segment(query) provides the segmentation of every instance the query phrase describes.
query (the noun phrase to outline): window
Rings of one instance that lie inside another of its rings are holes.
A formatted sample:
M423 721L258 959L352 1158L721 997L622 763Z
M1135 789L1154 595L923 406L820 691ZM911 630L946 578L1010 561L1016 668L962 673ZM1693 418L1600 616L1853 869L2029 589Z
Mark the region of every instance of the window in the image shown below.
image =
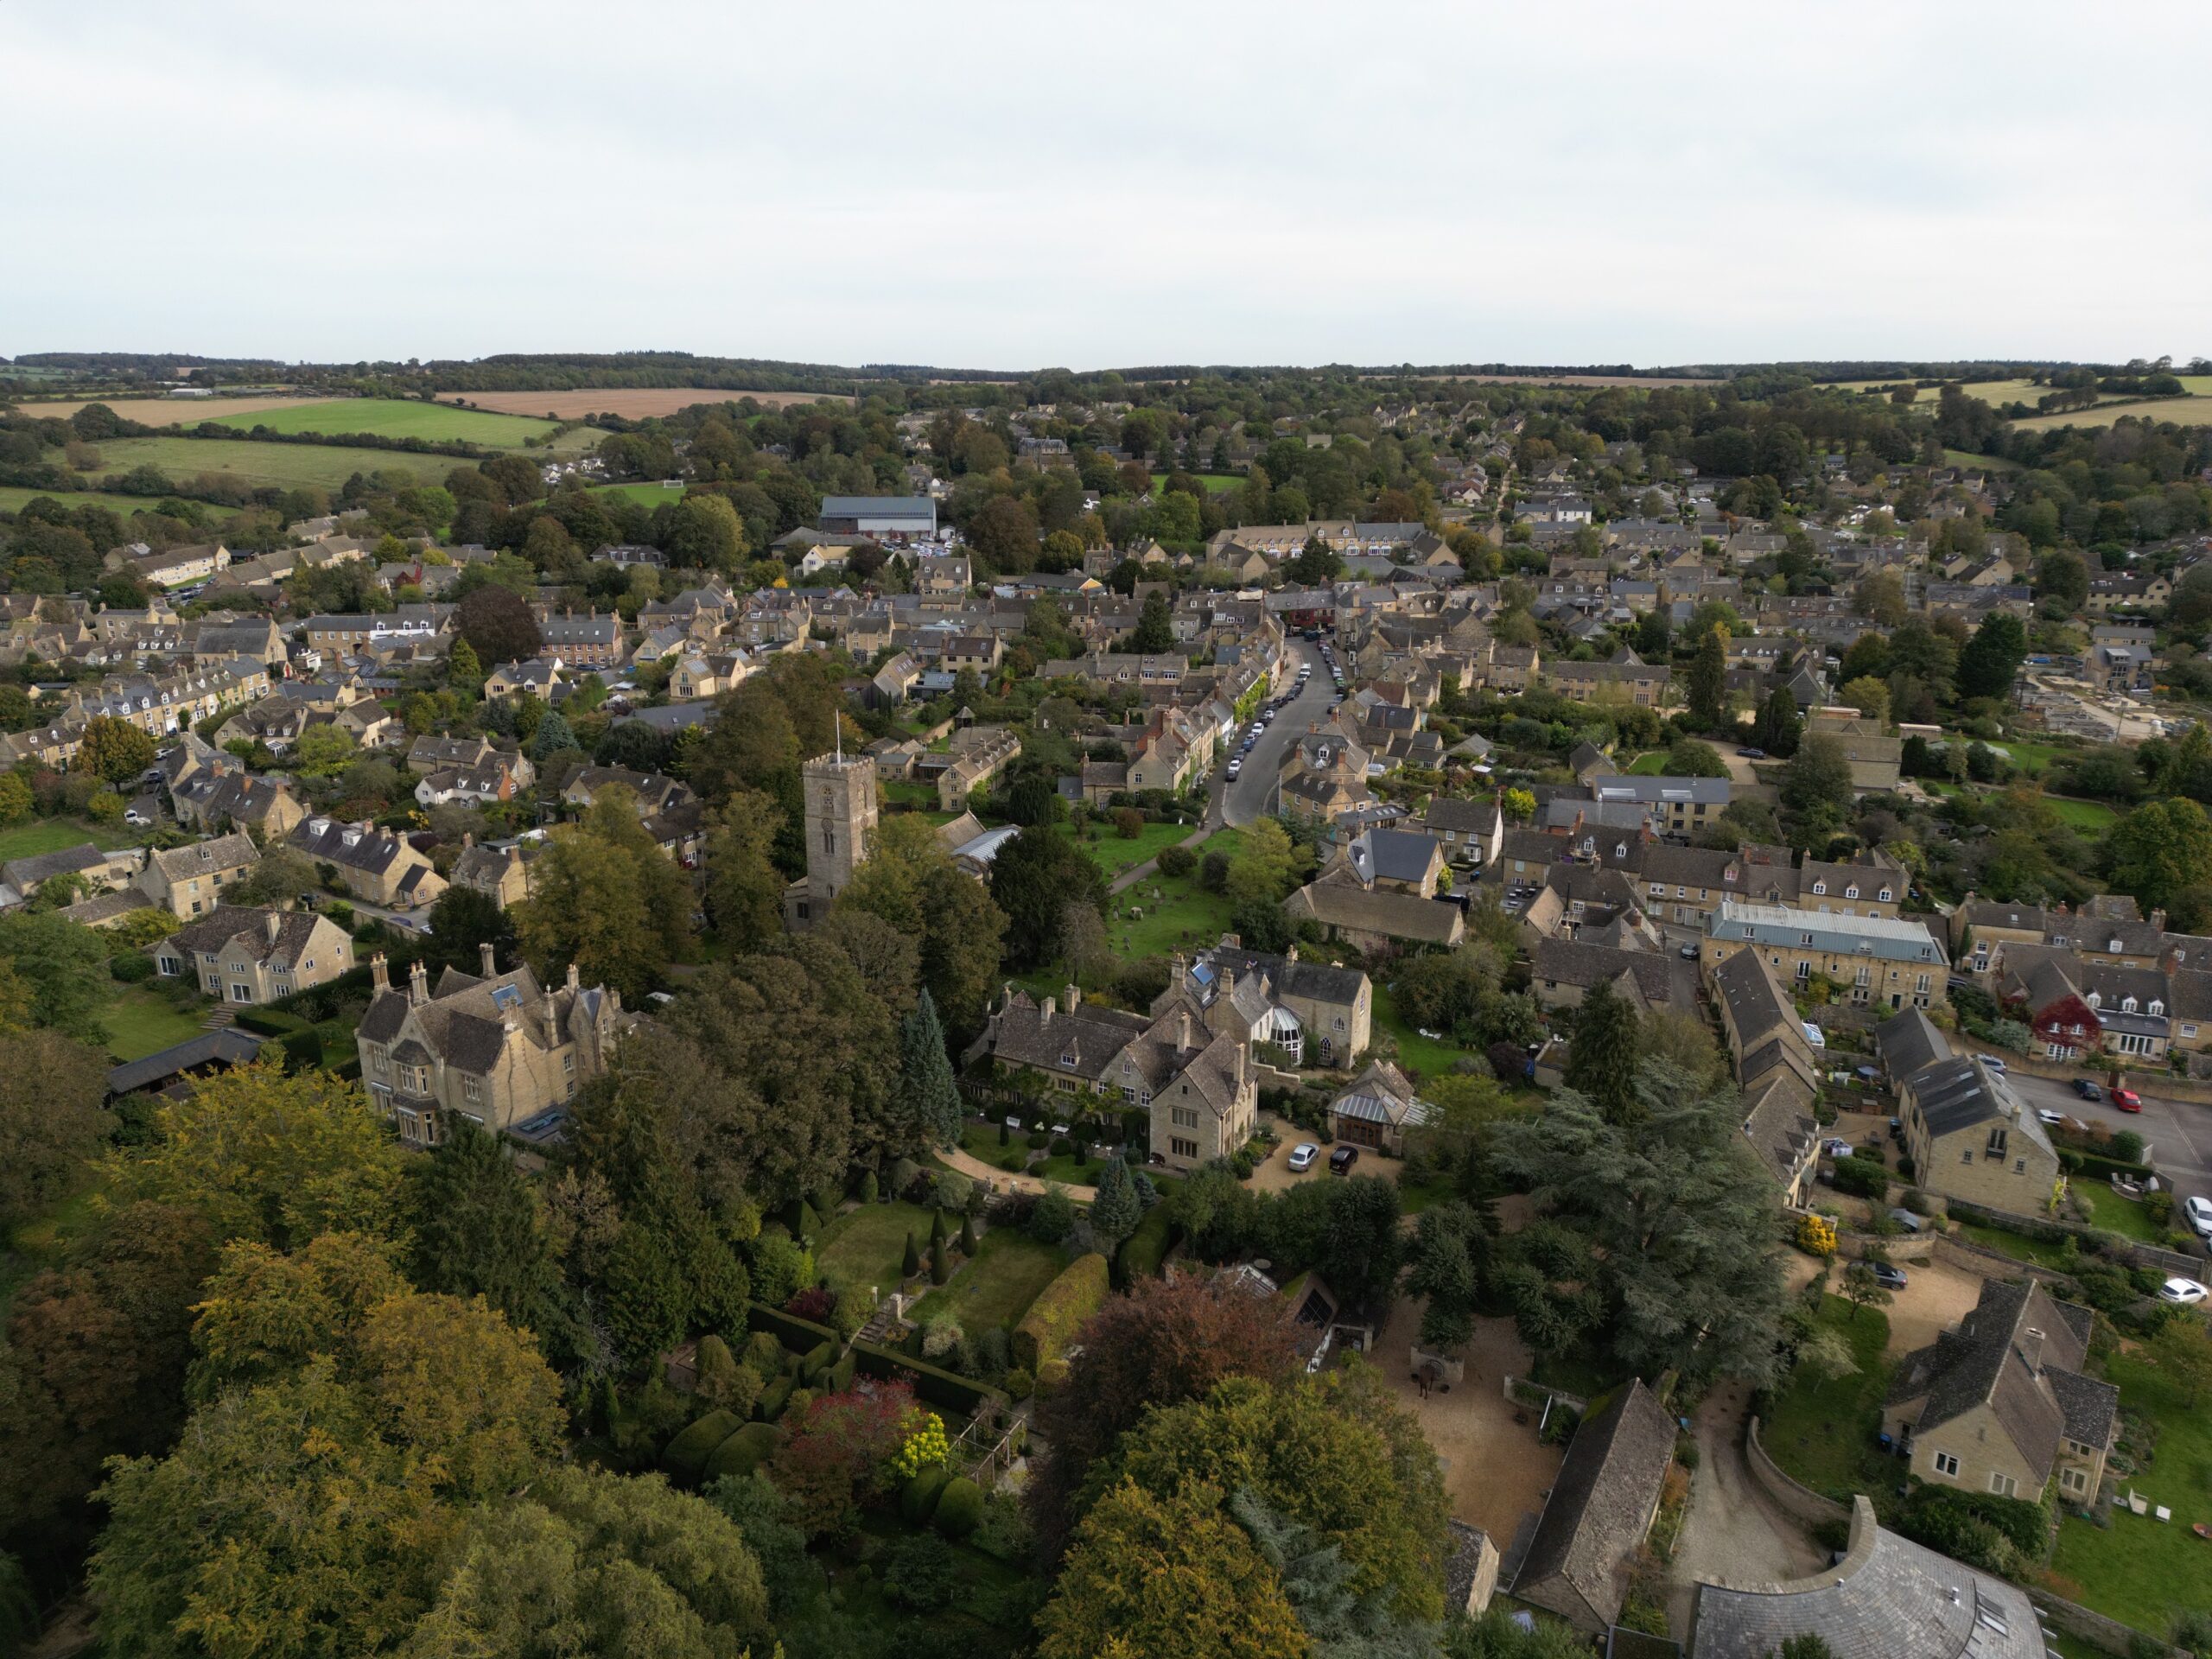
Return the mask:
M1885 902L1891 901L1893 897L1893 893L1891 888L1885 887L1879 890L1878 897L1880 900Z
M1825 894L1827 889L1825 880L1815 880L1813 887L1813 890L1815 894Z
M2153 1016L2163 1016L2165 1012L2165 1006L2162 999L2152 999L2148 1006L2147 1012Z
M1186 1160L1198 1157L1199 1148L1195 1141L1179 1137L1172 1137L1170 1144L1172 1154Z
M1801 959L1796 965L1796 978L1801 982L1808 981L1810 976L1810 963L1807 961Z
M1938 1474L1955 1478L1960 1471L1959 1459L1954 1455L1938 1452L1933 1455L1933 1467Z
M1188 1108L1177 1107L1171 1109L1172 1122L1177 1128L1196 1129L1198 1126L1198 1116L1196 1111Z
M462 1090L465 1100L473 1104L480 1103L482 1099L482 1080L475 1076L464 1075L462 1078Z
M1973 1148L1969 1147L1963 1150L1961 1156L1962 1164L1970 1165L1975 1160Z
M2060 1483L2063 1490L2078 1494L2086 1491L2088 1484L2087 1471L2077 1467L2068 1467L2061 1471Z
M1992 1473L1989 1483L1989 1489L1992 1493L2002 1497L2012 1497L2017 1494L2018 1482L2013 1477L2000 1473Z
M2133 1014L2139 1011L2138 999L2131 995L2123 998L2120 1010L2124 1013Z
M564 1074L574 1072L574 1058L573 1053L564 1053L563 1057L563 1065Z
M2027 1166L2025 1159L2022 1157L2015 1160L2014 1166L2014 1173L2018 1174L2025 1174Z
M1856 900L1859 896L1859 890L1856 883L1847 886L1844 895L1847 899Z

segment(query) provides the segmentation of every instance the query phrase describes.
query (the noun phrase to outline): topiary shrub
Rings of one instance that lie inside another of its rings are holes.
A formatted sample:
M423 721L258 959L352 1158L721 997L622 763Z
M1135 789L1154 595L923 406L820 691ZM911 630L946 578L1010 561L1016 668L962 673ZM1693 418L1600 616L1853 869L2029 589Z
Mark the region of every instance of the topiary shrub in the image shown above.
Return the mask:
M1179 845L1172 845L1162 849L1157 857L1158 869L1162 875L1173 879L1180 879L1189 875L1197 864L1197 855L1192 849Z
M842 1393L849 1391L853 1385L856 1371L857 1356L849 1351L830 1370L825 1380L824 1391L830 1393Z
M750 1370L763 1382L770 1382L783 1372L785 1361L785 1350L779 1338L768 1331L755 1332L749 1337L743 1351L742 1362L745 1368Z
M1093 1251L1072 1262L1039 1294L1014 1330L1012 1358L1021 1368L1036 1374L1046 1363L1057 1358L1081 1325L1101 1308L1109 1291L1109 1268L1104 1255Z
M1003 1386L1009 1397L1017 1402L1028 1399L1034 1389L1034 1377L1027 1369L1017 1367L1006 1372Z
M704 1464L702 1480L706 1484L726 1476L743 1478L771 1457L785 1438L781 1430L772 1424L758 1422L747 1424L726 1439Z
M940 1534L957 1541L974 1531L983 1517L983 1494L975 1482L964 1477L957 1477L949 1481L938 1497L932 1519Z
M812 1386L836 1362L836 1355L833 1344L824 1341L811 1350L803 1357L799 1370L799 1379L803 1385Z
M697 1484L708 1459L722 1442L743 1427L743 1421L734 1412L715 1409L672 1437L663 1452L662 1462L676 1483L687 1486Z
M937 1509L941 1495L952 1478L949 1471L941 1465L922 1471L906 1482L900 1493L899 1505L902 1516L911 1524L918 1526L928 1522Z
M124 984L138 984L152 977L156 970L152 958L141 951L128 951L118 955L110 961L109 969L111 977Z
M765 1386L754 1407L759 1419L765 1422L773 1422L782 1415L795 1389L795 1380L788 1376L779 1376Z
M878 1201L880 1195L880 1185L875 1173L871 1169L863 1174L858 1190L859 1199L863 1204L873 1204Z
M696 1392L709 1406L729 1410L742 1419L748 1417L760 1390L760 1378L748 1367L738 1364L723 1338L711 1334L702 1338L698 1345Z

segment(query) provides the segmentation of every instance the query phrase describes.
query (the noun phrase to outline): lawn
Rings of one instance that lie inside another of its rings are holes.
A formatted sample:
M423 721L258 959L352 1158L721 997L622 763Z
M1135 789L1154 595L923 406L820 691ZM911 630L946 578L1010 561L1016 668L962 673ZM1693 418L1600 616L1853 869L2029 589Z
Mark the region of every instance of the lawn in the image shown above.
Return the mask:
M2032 1239L2023 1235L1974 1223L1960 1222L1956 1224L1960 1236L1980 1246L2017 1260L2055 1269L2064 1269L2069 1263L2063 1242Z
M556 430L555 423L518 416L461 409L408 399L359 398L319 402L221 417L219 423L248 432L260 426L282 434L367 435L389 438L416 438L431 442L471 442L490 448L521 448L530 439L543 439Z
M1841 1333L1851 1348L1857 1371L1817 1382L1808 1373L1793 1374L1760 1428L1763 1446L1781 1467L1808 1487L1847 1501L1854 1493L1883 1494L1895 1484L1898 1471L1895 1461L1883 1459L1878 1448L1879 1411L1891 1370L1883 1357L1889 1336L1889 1319L1877 1308L1862 1309L1840 1297L1824 1297L1818 1323Z
M2152 1223L2141 1202L2123 1197L2107 1184L2084 1177L2071 1183L2070 1191L2089 1206L2092 1225L2142 1243L2163 1244L2166 1230Z
M2104 803L2047 795L2044 798L2045 804L2064 822L2074 828L2094 834L2101 834L2110 828L2119 816L2114 808Z
M913 1321L920 1324L949 1313L969 1333L1017 1322L1037 1296L1067 1264L1067 1255L1060 1247L1041 1243L1010 1228L995 1228L980 1239L976 1255L956 1271L947 1284L931 1290L909 1313Z
M1123 838L1109 825L1104 827L1096 840L1084 837L1077 842L1110 881L1127 870L1157 856L1160 851L1190 836L1196 826L1189 824L1147 823L1134 838ZM1073 828L1063 826L1071 836Z
M911 1231L918 1249L926 1255L932 1212L924 1206L899 1202L862 1205L826 1224L816 1246L817 1269L841 1287L863 1292L872 1287L885 1294L901 1283L905 1243Z
M681 499L684 492L683 485L666 486L658 483L634 483L592 486L590 493L619 497L651 509L664 505L673 505Z
M2093 1609L2145 1631L2164 1631L2177 1610L2212 1611L2212 1572L2206 1569L2212 1548L2189 1530L2193 1522L2212 1522L2212 1423L2199 1402L2190 1402L2149 1363L2118 1353L2105 1364L2106 1378L2120 1388L2123 1414L2138 1412L2158 1426L2155 1456L2134 1475L2118 1478L2120 1491L2134 1490L2174 1512L2170 1524L2114 1510L2108 1529L2069 1515L2063 1518L2052 1564L2053 1588Z
M1377 1037L1388 1036L1396 1043L1398 1064L1426 1078L1448 1075L1457 1061L1471 1052L1454 1043L1425 1038L1412 1028L1398 1013L1391 990L1387 985L1377 983L1374 994L1373 1025Z
M143 987L119 988L101 1018L108 1039L108 1052L118 1062L136 1060L200 1035L205 1032L206 1008L196 1008L191 1013L181 1012L163 995Z
M44 497L68 507L95 505L108 509L126 519L134 513L151 510L157 498L130 496L97 491L66 492L15 486L0 486L0 512L18 512L32 499ZM235 510L201 503L210 518L226 519L234 515Z
M1192 474L1207 491L1219 491L1237 488L1244 481L1241 476L1211 473ZM1152 474L1152 488L1156 492L1160 491L1169 477L1169 474L1156 472Z
M65 849L92 841L104 848L130 845L136 838L118 826L111 830L95 827L72 818L31 819L0 831L0 863Z
M1626 768L1628 775L1665 776L1669 756L1667 751L1653 751L1639 754Z
M118 476L144 464L156 467L175 482L200 474L228 474L253 486L340 488L353 474L404 469L423 486L438 483L461 461L448 456L315 444L271 443L166 436L108 440L99 443L104 474Z
M1155 874L1111 899L1107 922L1108 938L1118 954L1127 957L1193 954L1216 944L1223 933L1230 931L1231 906L1226 897L1203 888L1196 869L1188 876L1174 880ZM1220 835L1208 841L1206 848L1231 850ZM1156 901L1152 898L1156 887L1162 896Z

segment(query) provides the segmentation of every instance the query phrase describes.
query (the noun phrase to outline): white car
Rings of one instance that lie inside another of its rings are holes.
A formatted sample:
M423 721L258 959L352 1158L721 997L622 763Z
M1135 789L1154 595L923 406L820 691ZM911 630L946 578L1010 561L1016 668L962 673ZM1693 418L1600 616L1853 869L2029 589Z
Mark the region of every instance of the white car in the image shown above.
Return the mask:
M2186 1222L2190 1228L2201 1237L2212 1241L2212 1198L2193 1195L2184 1200L2183 1207Z
M1982 1053L1975 1056L1988 1070L2000 1076L2005 1075L2007 1071L2006 1065L2002 1059L1992 1055Z
M2059 1126L2065 1124L2069 1121L2066 1115L2052 1109L2037 1109L2037 1114L2040 1122L2046 1125Z
M1303 1173L1312 1167L1319 1155L1319 1147L1313 1143L1300 1143L1290 1152L1287 1160L1287 1168L1293 1173Z
M2197 1306L2206 1301L2209 1293L2204 1285L2194 1280L2177 1276L2166 1279L2158 1293L2158 1300L2177 1306Z
M1243 766L1242 756L1231 759L1227 766L1225 776L1233 780L1240 775Z

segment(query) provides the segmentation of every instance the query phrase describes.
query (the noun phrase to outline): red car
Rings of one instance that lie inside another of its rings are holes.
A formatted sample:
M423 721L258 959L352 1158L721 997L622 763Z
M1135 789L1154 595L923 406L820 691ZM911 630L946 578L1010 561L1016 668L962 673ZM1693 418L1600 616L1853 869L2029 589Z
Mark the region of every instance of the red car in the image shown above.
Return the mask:
M2139 1113L2142 1109L2141 1098L2136 1091L2124 1087L2115 1087L2111 1091L2111 1101L2123 1111L2132 1113Z

